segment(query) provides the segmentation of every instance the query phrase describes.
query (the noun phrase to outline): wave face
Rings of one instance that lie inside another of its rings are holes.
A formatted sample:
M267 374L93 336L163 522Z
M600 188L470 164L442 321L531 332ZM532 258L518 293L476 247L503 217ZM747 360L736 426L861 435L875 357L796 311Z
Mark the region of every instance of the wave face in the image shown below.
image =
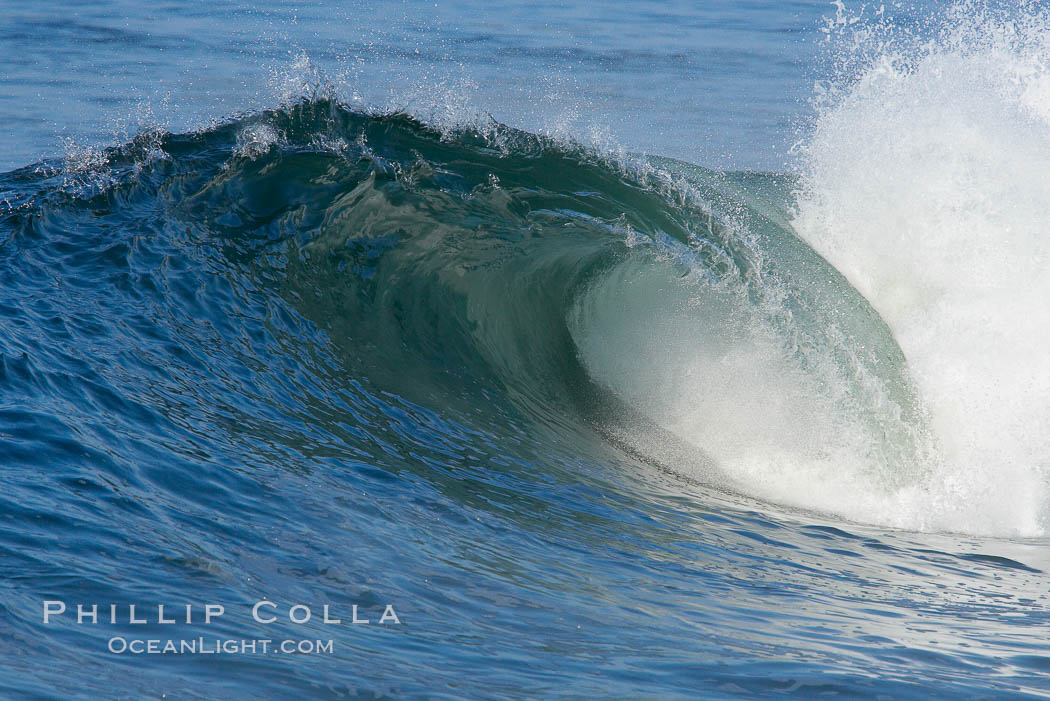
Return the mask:
M1036 598L1038 547L1022 542L999 544L990 556L980 541L870 529L857 523L1008 534L1042 532L1026 501L991 507L968 491L945 492L943 416L910 335L893 335L905 319L868 286L816 236L850 181L711 171L666 159L622 160L493 124L440 131L404 115L367 115L326 99L311 99L192 134L146 133L120 147L0 175L3 202L0 374L7 389L2 417L10 487L3 510L36 527L1 542L24 583L5 604L16 613L4 637L27 643L39 635L38 599L167 601L288 599L399 606L416 627L402 634L309 628L346 646L335 661L280 661L260 673L272 690L322 677L333 694L420 694L446 683L474 693L538 694L571 677L572 695L629 694L640 683L674 696L697 674L737 688L769 691L769 679L791 680L797 693L862 693L855 681L878 665L888 694L908 691L907 675L931 644L969 666L943 683L960 694L983 688L1003 653L1014 653L1019 676L1040 668L1041 640L992 647L985 658L966 651L966 634L991 639L1001 628L996 595L974 593L986 578L1009 577L1017 596ZM87 685L15 660L18 691L96 695L113 685L145 695L170 684L193 693L239 673L260 680L250 658L231 658L214 667L154 667L135 683L104 649L111 630L78 628L46 631L48 643L69 656L98 648L98 675ZM920 657L884 659L853 651L844 632L829 662L825 639L797 633L796 604L818 628L864 609L864 635L893 640ZM520 671L478 666L494 640L526 663ZM622 682L584 672L626 653ZM949 621L944 639L931 642L924 621L932 609ZM85 545L54 556L33 555L56 537ZM638 649L688 658L655 671ZM919 581L950 592L937 600L914 600ZM258 637L249 619L222 629L229 636ZM795 234L794 226L843 269L845 278ZM547 669L550 644L566 652L562 668ZM785 666L779 651L787 639L802 658ZM304 636L291 624L268 635ZM793 191L805 193L792 225ZM370 684L346 685L347 668ZM639 590L656 592L640 608Z
M704 485L778 504L896 528L1037 536L1043 532L1039 437L1021 441L1021 417L1042 411L1037 368L988 345L1015 340L1020 357L1039 356L1020 318L1038 320L1035 297L1027 307L1004 279L1038 293L1039 259L1003 251L991 274L961 275L995 252L979 242L997 233L980 204L960 208L956 189L945 189L946 203L908 213L907 197L929 199L912 183L894 177L888 194L848 176L888 171L845 158L834 137L854 134L856 119L838 121L869 88L865 81L821 125L809 151L814 169L801 181L784 176L716 173L671 160L618 161L574 145L494 125L438 131L405 116L368 116L322 98L189 135L146 134L123 148L76 154L59 169L18 172L8 186L26 193L25 178L40 190L10 206L14 229L24 235L96 236L97 255L124 257L129 268L106 275L145 276L171 314L236 298L239 285L293 312L329 342L339 374L300 357L260 360L244 342L262 332L255 328L195 330L190 354L210 363L210 346L244 348L243 367L295 364L304 383L373 384L421 406L434 404L500 432L525 417L548 439L589 446L599 460L613 447ZM219 291L181 290L131 261L148 234L151 261L168 261L169 249L193 240L210 266L236 268L240 283ZM1017 236L1038 239L1038 217L1010 208L1008 228ZM975 237L962 260L954 233L961 227ZM960 373L973 374L969 392L958 392ZM110 218L131 240L112 240ZM1008 296L1016 307L988 320ZM950 353L938 343L959 333ZM824 257L817 255L794 233L796 228ZM186 329L174 328L170 336L181 344ZM1018 183L1034 198L1040 185ZM803 187L797 211L791 197Z
M921 527L915 515L891 503L901 491L924 483L922 422L902 358L886 327L847 283L794 236L783 215L792 180L773 176L717 174L675 162L616 163L587 150L495 126L487 130L435 131L405 117L369 117L321 100L207 132L129 147L152 149L130 159L134 178L124 185L114 170L127 153L98 154L113 179L98 197L148 198L149 208L120 208L138 229L161 202L208 244L241 251L253 279L280 276L277 294L333 341L344 370L417 403L456 401L466 416L486 405L529 416L572 443L592 432L696 481L776 503L839 514L855 520Z

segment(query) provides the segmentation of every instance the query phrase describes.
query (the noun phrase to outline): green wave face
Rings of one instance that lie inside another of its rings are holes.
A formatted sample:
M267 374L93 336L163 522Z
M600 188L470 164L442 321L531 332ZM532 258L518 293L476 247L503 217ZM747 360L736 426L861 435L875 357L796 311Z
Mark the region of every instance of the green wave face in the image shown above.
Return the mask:
M312 325L320 347L330 348L340 381L404 398L503 442L521 439L598 458L623 451L689 479L779 503L879 520L873 510L922 480L926 464L921 412L911 392L902 356L882 322L838 274L794 235L787 223L794 181L783 176L749 173L721 174L663 159L614 160L591 150L494 125L439 132L403 115L370 116L321 99L254 116L193 135L148 135L103 156L108 183L71 204L69 172L43 208L107 207L149 230L161 215L166 233L216 251L213 266L235 266L259 287L276 293ZM288 369L307 393L322 361L300 347ZM77 182L91 186L100 173L84 169ZM318 397L314 422L331 415Z

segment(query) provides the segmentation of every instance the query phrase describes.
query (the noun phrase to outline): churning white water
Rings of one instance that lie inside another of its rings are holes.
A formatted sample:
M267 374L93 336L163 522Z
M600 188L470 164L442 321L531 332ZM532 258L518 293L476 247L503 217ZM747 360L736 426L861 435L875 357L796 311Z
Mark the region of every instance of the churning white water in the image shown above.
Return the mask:
M822 105L817 127L803 149L805 178L794 226L804 239L843 274L883 317L904 353L940 449L940 465L930 478L927 498L916 504L932 525L967 531L1042 534L1047 468L1050 463L1050 195L1050 16L1033 6L1019 19L1005 19L967 4L953 8L946 26L930 42L900 41L886 28L853 36L874 59L860 77Z
M1009 17L970 4L954 6L920 39L879 21L833 22L828 31L840 61L837 79L820 86L815 126L799 147L802 175L791 225L800 237L845 277L886 323L906 362L902 368L843 367L841 356L859 339L836 331L834 309L816 317L832 330L823 337L839 350L813 350L793 335L790 305L773 293L759 305L738 286L720 287L637 267L622 284L601 284L582 297L572 323L582 359L595 378L677 436L705 451L737 487L763 499L834 513L855 520L904 528L1004 535L1042 535L1045 531L1050 438L1050 69L1050 15L1033 5ZM885 385L894 373L906 379L918 401L914 413L902 408ZM769 305L784 305L775 316L788 324L770 323ZM886 448L903 440L910 446L902 451Z

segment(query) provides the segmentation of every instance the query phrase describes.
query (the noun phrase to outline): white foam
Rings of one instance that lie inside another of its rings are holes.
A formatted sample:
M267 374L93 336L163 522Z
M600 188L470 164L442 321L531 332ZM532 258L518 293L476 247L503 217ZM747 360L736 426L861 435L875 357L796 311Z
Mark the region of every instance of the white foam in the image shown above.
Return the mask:
M1006 536L1041 536L1047 532L1047 479L1050 463L1050 18L1032 5L1008 18L971 4L952 7L941 27L917 32L894 27L884 15L857 22L843 5L826 27L841 70L836 79L820 86L815 128L799 147L803 178L793 225L802 238L844 275L886 322L907 363L899 368L873 330L865 341L839 327L843 311L827 301L848 293L809 268L813 289L830 290L806 322L793 312L791 285L776 279L727 278L718 283L677 271L667 256L638 245L645 232L632 233L629 261L582 295L569 321L582 359L592 376L673 435L705 452L734 488L767 501L838 514L846 519L901 528ZM903 374L918 398L917 409L890 386ZM656 439L643 428L625 437L645 449ZM849 355L874 348L875 363L853 362ZM755 256L785 257L767 245L754 245Z
M882 521L979 533L1038 535L1045 532L1046 476L1050 461L1050 175L1050 17L1032 4L1010 19L968 3L953 7L933 40L917 41L883 26L850 36L852 55L867 57L855 80L844 75L822 103L813 134L803 143L804 182L793 224L802 237L843 274L883 317L904 353L930 420L940 452L925 482L900 493L900 502Z

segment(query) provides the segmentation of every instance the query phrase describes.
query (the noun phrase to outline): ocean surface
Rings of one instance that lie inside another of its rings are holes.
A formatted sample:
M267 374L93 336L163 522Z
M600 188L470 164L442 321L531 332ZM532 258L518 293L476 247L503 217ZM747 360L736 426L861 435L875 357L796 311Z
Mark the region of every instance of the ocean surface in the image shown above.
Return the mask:
M0 699L683 698L1005 699L1050 697L1050 267L1050 13L1038 3L588 2L56 2L5 1L0 20Z

